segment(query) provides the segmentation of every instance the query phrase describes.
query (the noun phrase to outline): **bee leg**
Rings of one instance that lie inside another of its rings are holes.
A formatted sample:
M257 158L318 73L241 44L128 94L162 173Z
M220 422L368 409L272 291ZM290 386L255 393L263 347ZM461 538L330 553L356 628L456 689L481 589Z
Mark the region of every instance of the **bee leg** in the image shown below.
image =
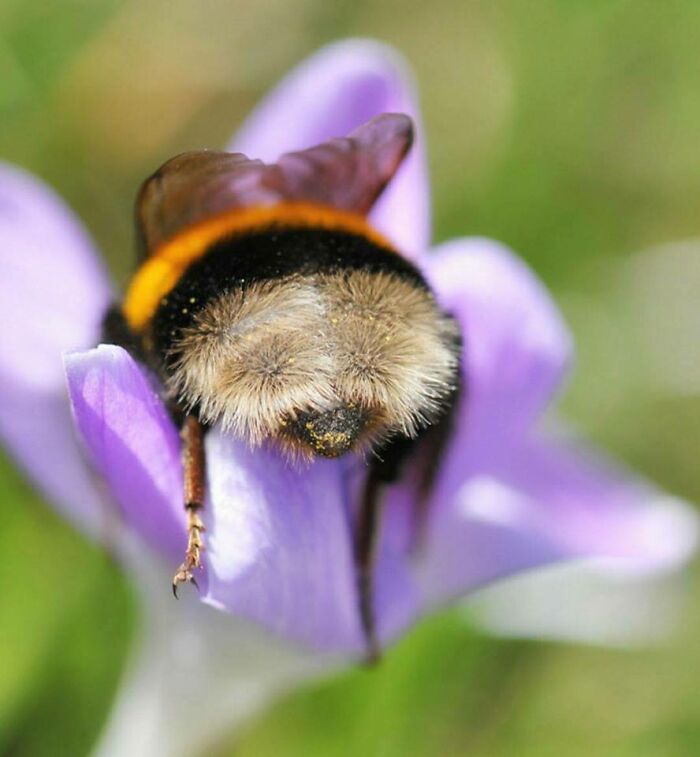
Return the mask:
M420 552L424 547L433 488L454 427L458 404L465 392L462 380L440 418L420 434L416 446L412 473L415 491L412 535L410 539L409 551L414 554Z
M188 539L184 560L177 570L172 581L173 592L176 598L179 584L189 582L197 586L193 571L202 568L201 553L204 548L203 539L204 526L199 515L204 502L205 474L204 427L194 415L187 415L184 419L181 429L183 470L184 470L184 494Z
M414 554L421 552L424 546L430 509L432 489L444 454L452 427L452 413L448 412L439 422L429 428L421 441L421 446L414 470L415 492L412 533L410 538L409 551Z
M376 450L376 457L371 463L363 494L356 534L355 556L358 574L358 585L361 622L367 645L367 663L374 663L379 660L381 652L377 634L374 600L374 568L386 487L403 479L410 473L415 493L413 520L413 531L410 539L409 552L419 551L424 539L429 511L431 490L453 428L455 414L462 388L459 384L441 416L414 439L400 436L390 440ZM407 470L409 463L412 470Z
M356 535L355 554L357 569L360 618L366 642L366 663L373 664L379 660L381 653L377 632L374 602L374 568L382 509L381 480L373 467L368 475L363 494Z

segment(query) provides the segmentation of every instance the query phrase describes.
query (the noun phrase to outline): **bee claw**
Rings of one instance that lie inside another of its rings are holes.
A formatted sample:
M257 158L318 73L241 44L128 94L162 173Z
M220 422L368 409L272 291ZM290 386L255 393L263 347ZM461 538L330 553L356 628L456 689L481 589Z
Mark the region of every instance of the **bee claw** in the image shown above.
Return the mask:
M175 599L179 599L178 592L179 585L183 583L192 583L199 592L200 588L192 572L192 568L203 568L200 564L189 561L186 560L178 569L173 578L172 583L172 589Z
M190 509L187 510L188 516L188 541L184 559L174 575L172 582L173 593L176 599L178 598L178 586L183 583L192 583L199 592L199 586L193 574L194 569L203 570L203 565L201 559L201 554L204 549L202 534L204 527L195 509Z

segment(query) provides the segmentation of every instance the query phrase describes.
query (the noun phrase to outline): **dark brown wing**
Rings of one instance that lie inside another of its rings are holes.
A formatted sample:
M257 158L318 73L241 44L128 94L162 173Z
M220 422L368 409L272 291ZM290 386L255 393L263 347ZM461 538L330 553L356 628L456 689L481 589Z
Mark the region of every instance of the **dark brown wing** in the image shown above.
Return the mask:
M181 229L207 217L241 204L241 184L248 179L255 185L264 166L261 161L250 161L242 154L203 150L184 153L169 160L144 182L137 197L136 206L137 241L141 251L145 256Z
M342 209L366 214L396 171L411 145L413 132L411 120L407 116L396 114L384 114L371 120L345 138L334 139L313 148L283 155L276 164L267 168L266 184L273 187L287 198L322 203Z
M366 214L398 168L412 142L413 130L411 119L402 114L383 114L366 123L346 138L333 139L316 147L283 155L276 164L267 165L238 153L203 151L184 153L167 162L143 184L137 199L137 232L141 249L146 256L161 243L189 225L218 213L235 208L295 201L315 202Z

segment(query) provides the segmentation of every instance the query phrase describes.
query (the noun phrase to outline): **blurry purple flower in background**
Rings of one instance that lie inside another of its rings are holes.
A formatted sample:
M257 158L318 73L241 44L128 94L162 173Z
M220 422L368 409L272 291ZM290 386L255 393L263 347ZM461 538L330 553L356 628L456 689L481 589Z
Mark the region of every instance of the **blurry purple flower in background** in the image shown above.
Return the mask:
M343 659L360 657L363 650L351 530L354 496L364 463L358 460L317 461L301 472L270 451L252 450L215 430L207 437L208 481L206 568L201 600L236 617L203 608L191 594L178 606L169 595L169 573L180 560L186 542L178 432L138 364L120 347L95 345L112 292L89 240L62 203L36 180L13 168L0 170L0 316L6 325L0 356L0 435L34 483L83 531L112 545L143 590L151 629L103 752L188 754L185 742L157 745L165 709L174 723L192 700L212 706L208 736L257 707L270 692ZM349 132L380 112L406 112L415 119L418 137L410 155L369 219L422 269L444 309L458 317L465 343L464 373L468 389L433 490L422 549L409 550L414 494L409 483L390 488L376 568L376 608L381 639L388 643L424 613L499 578L560 561L598 561L599 566L637 576L664 575L678 569L693 554L697 522L688 508L589 453L541 430L541 415L556 394L571 359L571 338L553 302L529 269L506 248L485 239L457 239L430 249L430 200L422 129L413 93L401 61L382 45L351 40L327 47L291 73L252 115L229 147L265 161ZM99 477L92 473L74 436L60 355L65 354L68 387L79 436ZM134 724L150 719L147 736ZM202 734L188 733L190 751ZM251 620L273 632L261 635Z

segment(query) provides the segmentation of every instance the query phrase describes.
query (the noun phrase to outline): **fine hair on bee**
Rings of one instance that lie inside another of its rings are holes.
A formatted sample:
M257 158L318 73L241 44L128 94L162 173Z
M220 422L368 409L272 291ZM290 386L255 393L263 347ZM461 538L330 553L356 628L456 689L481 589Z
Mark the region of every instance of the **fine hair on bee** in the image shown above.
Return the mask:
M353 270L293 276L257 282L244 290L229 291L212 300L181 333L170 350L169 388L185 408L198 408L201 419L255 445L276 437L286 451L308 457L314 454L337 457L356 443L382 440L396 434L412 437L435 417L446 397L453 391L456 366L454 322L439 311L429 292L390 273ZM336 429L314 434L314 417L343 408L362 415L361 428L348 412L344 424L336 413Z
M204 525L199 515L205 496L204 432L212 425L254 446L273 443L290 458L310 461L316 457L336 457L353 452L372 452L357 526L356 549L361 616L370 657L378 651L373 610L371 573L382 486L400 477L406 460L420 492L427 491L459 396L461 344L456 322L441 308L422 273L372 225L367 216L410 148L413 132L411 119L401 114L383 114L348 135L286 156L269 165L237 153L198 151L174 157L145 181L137 198L137 233L141 258L122 302L105 316L105 338L127 348L156 374L163 386L163 396L181 429L188 542L185 557L173 580L174 591L201 567Z

